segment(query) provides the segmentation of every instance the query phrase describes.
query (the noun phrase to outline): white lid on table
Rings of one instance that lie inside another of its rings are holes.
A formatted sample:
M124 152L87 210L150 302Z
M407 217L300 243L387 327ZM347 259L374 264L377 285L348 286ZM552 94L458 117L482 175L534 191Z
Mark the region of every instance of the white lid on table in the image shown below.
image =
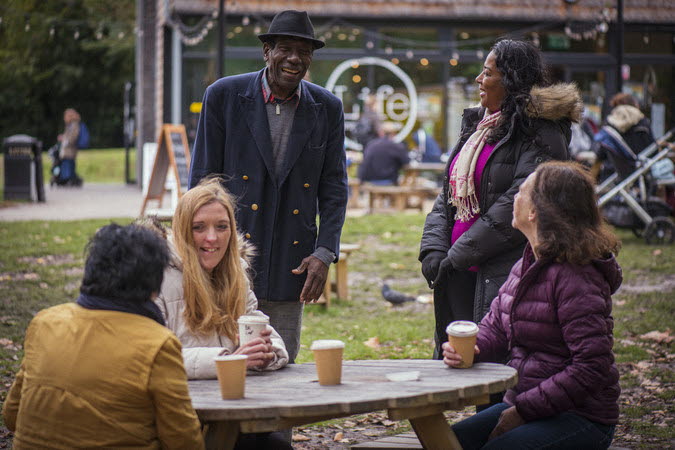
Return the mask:
M214 357L213 361L232 361L246 359L249 357L246 355L239 354L233 355L235 354L232 354L228 355L222 355Z
M344 348L345 346L344 342L340 340L315 340L312 344L310 350L323 350L340 348Z

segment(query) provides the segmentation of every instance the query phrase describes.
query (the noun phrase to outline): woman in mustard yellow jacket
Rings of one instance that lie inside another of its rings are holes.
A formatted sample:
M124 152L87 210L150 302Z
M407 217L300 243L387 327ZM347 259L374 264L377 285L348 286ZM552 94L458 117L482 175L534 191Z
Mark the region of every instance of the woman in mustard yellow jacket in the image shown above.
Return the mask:
M15 381L2 408L6 426L15 433L13 445L15 449L104 447L199 449L204 447L198 420L191 404L179 341L164 325L161 314L152 299L160 289L169 254L165 241L150 231L136 226L121 227L113 224L100 229L89 243L85 271L77 303L68 303L43 310L30 323L24 343L25 355Z

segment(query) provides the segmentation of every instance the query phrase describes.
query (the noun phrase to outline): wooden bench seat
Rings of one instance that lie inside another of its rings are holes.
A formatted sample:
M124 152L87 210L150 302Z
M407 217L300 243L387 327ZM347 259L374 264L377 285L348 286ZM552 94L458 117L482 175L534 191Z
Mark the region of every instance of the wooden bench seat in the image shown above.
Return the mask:
M395 435L387 436L377 440L360 443L351 446L350 449L358 449L399 450L414 450L423 449L423 447L420 443L418 438L412 430L411 432ZM607 449L610 450L631 450L626 448L612 446Z
M418 438L413 431L407 433L396 435L387 436L373 441L355 444L350 447L352 449L375 449L382 450L386 449L395 450L402 450L407 449L412 450L423 449L423 447L420 443Z

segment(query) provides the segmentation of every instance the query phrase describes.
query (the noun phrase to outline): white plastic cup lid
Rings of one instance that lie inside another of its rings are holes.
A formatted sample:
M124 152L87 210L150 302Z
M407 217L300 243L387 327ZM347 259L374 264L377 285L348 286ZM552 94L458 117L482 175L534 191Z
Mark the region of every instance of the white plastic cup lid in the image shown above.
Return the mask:
M269 319L267 316L253 315L243 315L238 318L238 323L255 324L269 324Z
M344 348L345 346L344 342L339 340L315 340L312 344L310 350L324 350L329 349Z
M479 330L478 325L473 322L469 321L454 321L447 326L446 331L447 334L456 337L469 337L473 336L477 334Z
M213 361L232 361L246 359L249 357L246 355L242 355L236 354L238 355L223 355L214 357Z

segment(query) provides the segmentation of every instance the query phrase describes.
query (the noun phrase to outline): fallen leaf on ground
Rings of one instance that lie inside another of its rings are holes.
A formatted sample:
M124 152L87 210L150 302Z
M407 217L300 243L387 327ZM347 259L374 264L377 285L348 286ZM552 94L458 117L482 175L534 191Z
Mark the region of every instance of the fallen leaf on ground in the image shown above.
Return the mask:
M665 332L660 332L656 330L644 334L638 337L642 339L655 341L659 343L671 343L675 339L670 334L670 330L666 330Z
M374 349L378 349L380 348L380 344L379 339L377 336L369 338L366 342L365 340L364 345L366 346Z
M350 428L356 426L356 423L348 420L346 421L344 421L342 425L344 426L342 427L348 427Z
M293 434L292 437L292 441L295 442L301 442L308 441L311 439L308 437L303 435L297 434Z
M0 345L4 346L2 347L7 347L15 345L13 344L15 343L11 340L6 338L0 338Z
M652 252L653 256L660 256L662 254L662 250L660 249L656 249Z
M343 436L343 432L339 432L335 434L333 438L333 441L338 442L342 440L344 435Z

